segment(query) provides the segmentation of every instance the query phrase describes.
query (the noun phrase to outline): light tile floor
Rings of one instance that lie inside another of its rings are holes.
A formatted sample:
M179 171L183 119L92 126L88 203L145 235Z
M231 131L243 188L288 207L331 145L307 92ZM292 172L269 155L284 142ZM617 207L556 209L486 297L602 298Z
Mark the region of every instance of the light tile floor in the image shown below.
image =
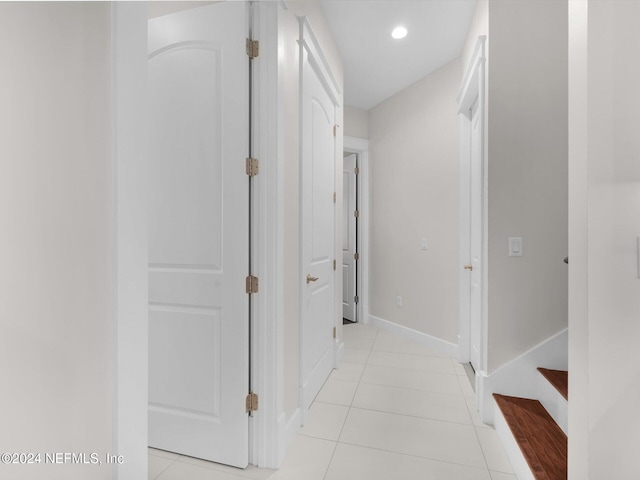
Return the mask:
M517 480L494 429L483 424L475 410L472 389L463 367L454 359L412 341L367 325L355 324L344 327L345 353L341 367L332 373L312 405L308 422L293 441L283 466L277 471L252 467L242 470L149 448L149 480L486 480Z

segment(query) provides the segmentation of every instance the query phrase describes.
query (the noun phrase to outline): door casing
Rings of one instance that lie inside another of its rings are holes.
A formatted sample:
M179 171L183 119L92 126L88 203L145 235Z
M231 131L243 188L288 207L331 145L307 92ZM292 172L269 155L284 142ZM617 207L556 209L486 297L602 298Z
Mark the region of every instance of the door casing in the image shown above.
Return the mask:
M478 393L479 376L485 375L486 361L486 336L487 278L486 260L487 256L487 230L486 226L487 210L486 194L487 190L487 181L485 129L485 46L486 36L479 36L458 96L460 128L460 247L459 270L460 274L459 289L459 362L468 363L471 357L471 324L470 308L480 309L480 325L474 327L480 329L480 361L476 369L476 402L479 397ZM470 239L471 201L482 201L481 236L481 244L479 248L481 255L480 305L471 305L470 274L464 267L470 262L471 250ZM478 189L480 198L470 199L470 191L471 171L470 167L471 151L471 108L477 100L480 125L480 151L479 160L482 166L482 184Z

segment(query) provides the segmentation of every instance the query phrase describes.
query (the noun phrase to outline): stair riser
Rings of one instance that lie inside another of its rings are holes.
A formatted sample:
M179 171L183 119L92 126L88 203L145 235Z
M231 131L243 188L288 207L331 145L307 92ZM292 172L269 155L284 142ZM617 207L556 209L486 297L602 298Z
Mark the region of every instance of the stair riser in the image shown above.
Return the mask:
M539 392L538 399L549 413L564 433L568 435L568 402L560 393L542 374L538 374L538 388Z

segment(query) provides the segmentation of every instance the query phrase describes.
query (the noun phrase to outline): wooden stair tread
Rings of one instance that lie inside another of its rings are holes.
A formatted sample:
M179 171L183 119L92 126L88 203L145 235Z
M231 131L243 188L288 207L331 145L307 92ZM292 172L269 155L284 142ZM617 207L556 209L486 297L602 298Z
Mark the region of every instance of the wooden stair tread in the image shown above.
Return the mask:
M567 480L567 437L538 400L529 399L493 394L496 401L536 480Z
M555 387L566 400L568 400L568 371L545 369L547 368L538 368L538 371Z

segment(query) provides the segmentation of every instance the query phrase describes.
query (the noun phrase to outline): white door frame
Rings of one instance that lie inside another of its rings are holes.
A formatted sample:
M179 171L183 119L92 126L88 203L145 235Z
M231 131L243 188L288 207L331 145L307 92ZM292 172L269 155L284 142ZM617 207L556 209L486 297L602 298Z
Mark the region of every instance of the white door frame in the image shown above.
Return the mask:
M124 456L124 463L113 466L113 478L121 480L138 480L147 476L148 340L148 226L147 191L148 168L146 127L147 123L147 10L145 2L112 2L111 7L111 176L110 194L111 198L111 327L112 337L111 348L112 370L113 439L112 454Z
M470 205L470 159L471 155L470 146L471 119L468 114L477 98L481 140L480 142L483 184L481 188L482 204L481 228L482 232L481 261L482 268L481 289L481 311L480 320L481 326L480 365L476 366L476 387L478 387L478 378L483 375L486 367L486 349L487 269L487 204L486 198L487 190L487 160L485 135L486 131L485 88L485 46L486 36L479 36L464 77L457 99L459 105L460 131L460 213L459 302L459 362L464 363L470 362L471 336L470 313L471 295L469 286L470 276L463 266L470 261L470 222L471 218Z
M111 291L113 444L111 453L123 456L127 461L114 467L113 479L138 480L147 476L148 334L148 280L147 141L147 5L143 2L114 2L111 7L111 102L112 108L111 133L111 262L112 266ZM285 446L278 425L283 409L282 268L284 256L282 250L283 186L282 148L278 141L282 114L278 91L278 9L282 7L282 2L255 2L254 37L261 40L259 61L254 64L254 100L256 108L254 120L257 132L254 148L263 165L274 165L271 169L262 168L256 179L254 194L256 205L254 221L256 272L260 279L260 292L257 296L252 336L253 382L260 399L260 408L249 421L250 463L264 468L277 468Z
M344 136L343 141L343 151L345 152L358 154L359 164L359 174L357 178L358 184L358 201L360 214L359 219L358 242L357 250L360 254L358 264L358 290L355 294L359 296L359 301L356 306L358 323L369 323L369 258L368 254L369 250L369 165L368 154L369 144L368 140L354 137Z
M336 116L342 108L342 98L340 86L310 24L308 17L304 16L298 18L300 25L300 37L298 42L300 47L300 116L299 120L300 142L300 151L301 159L303 150L302 133L305 104L303 100L304 65L303 61L304 53L311 67L316 73L319 80L325 88L335 108ZM342 289L341 276L334 274L334 296L333 315L335 328L341 327ZM338 177L342 178L342 153L340 143L336 138L334 145L334 192L341 191L342 182L335 181ZM339 211L341 204L337 203L334 206L334 259L341 258L341 224L339 229L336 212ZM307 401L302 385L307 379L303 378L303 369L300 367L299 388L299 404L303 425L308 417ZM300 291L300 337L299 360L301 367L303 363L304 346L303 337L303 317L304 313L303 290ZM337 337L334 343L333 367L337 367L340 361L344 345ZM304 278L304 264L301 247L300 268L299 273L300 279ZM300 228L299 237L302 240L304 221L303 212L301 208ZM300 201L303 197L302 184L302 169L301 167Z
M253 37L260 40L260 55L253 61L254 103L254 152L260 163L260 172L254 179L254 264L260 283L260 290L254 301L255 306L252 329L252 368L254 388L260 399L260 407L249 420L249 462L262 468L278 468L287 444L284 434L283 379L284 364L283 305L284 236L283 231L284 208L283 191L284 181L283 152L284 136L279 126L283 124L283 103L279 95L278 22L280 9L287 7L281 2L253 2L254 13L253 26Z

